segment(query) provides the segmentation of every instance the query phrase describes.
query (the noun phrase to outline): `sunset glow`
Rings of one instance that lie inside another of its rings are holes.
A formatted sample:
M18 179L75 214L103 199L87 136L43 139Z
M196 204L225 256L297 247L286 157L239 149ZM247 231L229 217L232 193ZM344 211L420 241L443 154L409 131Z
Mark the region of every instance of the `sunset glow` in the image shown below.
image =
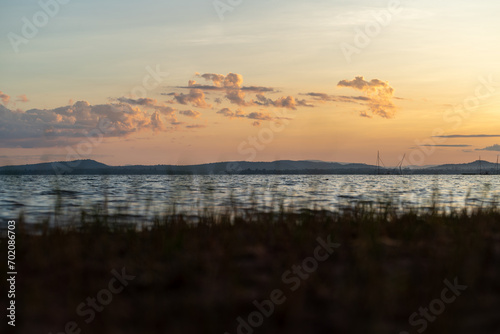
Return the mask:
M406 153L406 165L470 162L479 157L493 162L500 153L499 109L500 105L499 47L497 37L500 26L497 15L500 4L492 1L473 3L465 1L243 1L233 6L204 1L135 2L55 1L20 1L3 4L0 19L3 37L0 41L0 91L1 165L32 163L90 158L112 165L139 164L189 164L222 161L271 161L280 159L375 163L378 150L388 165L396 165Z

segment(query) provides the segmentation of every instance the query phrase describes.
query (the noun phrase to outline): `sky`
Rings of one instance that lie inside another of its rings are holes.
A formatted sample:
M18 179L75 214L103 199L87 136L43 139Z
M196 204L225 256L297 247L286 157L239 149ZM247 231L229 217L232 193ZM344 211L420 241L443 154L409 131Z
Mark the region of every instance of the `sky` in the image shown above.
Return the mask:
M0 165L92 159L111 165L144 164L193 164L226 161L316 160L376 164L378 151L386 165L396 165L404 158L404 165L423 165L470 162L479 159L495 162L500 151L500 45L498 40L500 3L493 1L327 0L178 0L162 1L0 0Z

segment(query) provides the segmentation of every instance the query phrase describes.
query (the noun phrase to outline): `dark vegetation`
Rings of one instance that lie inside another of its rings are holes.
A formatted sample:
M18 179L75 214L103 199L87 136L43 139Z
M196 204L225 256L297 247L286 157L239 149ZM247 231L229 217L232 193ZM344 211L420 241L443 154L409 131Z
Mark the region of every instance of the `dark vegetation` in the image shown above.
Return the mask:
M386 202L374 205L359 204L335 213L319 210L268 212L229 210L223 214L206 210L195 215L171 213L158 216L151 222L138 222L111 215L99 207L82 211L78 217L59 219L56 225L23 223L23 216L17 220L17 333L62 333L67 322L75 321L83 333L237 333L237 317L245 319L256 309L252 302L268 299L273 289L282 289L287 299L252 333L399 333L404 330L414 334L423 326L410 326L408 318L440 296L446 279L468 286L439 316L427 323L426 333L498 333L500 326L500 212L495 205L468 210L447 212L434 206L424 209L408 208L402 212ZM318 236L326 240L328 236L341 246L292 292L282 278L282 274L314 253ZM114 269L120 272L122 267L135 278L89 323L76 312L77 306L107 287ZM1 258L6 259L6 239L1 239ZM6 280L1 280L0 291L7 291ZM7 327L5 318L0 327L3 334ZM6 309L6 299L1 298L0 308Z

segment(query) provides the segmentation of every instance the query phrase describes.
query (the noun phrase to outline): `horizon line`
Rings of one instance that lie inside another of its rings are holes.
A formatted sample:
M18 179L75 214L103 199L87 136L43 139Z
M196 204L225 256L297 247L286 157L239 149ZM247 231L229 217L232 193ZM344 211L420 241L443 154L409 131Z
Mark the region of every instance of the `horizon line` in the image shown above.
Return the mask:
M256 161L234 160L199 163L182 165L176 164L135 164L115 165L111 165L89 158L85 159L81 159L60 161L50 161L26 164L8 165L1 165L0 168L7 167L13 167L45 164L64 163L73 163L86 161L90 161L102 164L108 167L123 167L142 166L146 167L155 166L179 166L183 167L207 165L222 163L272 163L284 161L297 162L323 163L342 164L348 165L349 164L358 164L377 167L377 164L372 164L360 162L349 162L327 161L314 159L298 160L284 159L268 161ZM403 167L425 167L449 165L457 165L478 162L484 162L494 164L498 164L499 161L493 162L482 159L478 159L470 162L454 163L445 163L422 165L407 165ZM380 168L397 168L400 166L396 165L394 166L380 166Z

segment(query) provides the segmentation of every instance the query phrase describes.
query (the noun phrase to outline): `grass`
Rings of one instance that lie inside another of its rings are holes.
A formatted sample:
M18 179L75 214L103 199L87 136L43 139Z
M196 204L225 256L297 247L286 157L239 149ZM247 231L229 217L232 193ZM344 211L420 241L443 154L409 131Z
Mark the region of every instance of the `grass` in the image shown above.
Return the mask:
M99 206L67 221L71 224L50 225L46 222L36 225L25 224L21 216L17 228L17 333L60 333L68 321L75 321L83 333L237 333L237 317L245 318L256 309L252 302L267 299L273 289L282 289L287 299L253 333L398 333L403 330L414 334L421 326L410 326L408 317L440 296L445 278L451 281L455 278L469 287L433 321L429 323L425 333L498 333L500 301L500 213L495 206L448 212L435 208L397 210L389 204L375 206L359 204L334 213L322 210L267 212L233 210L222 214L206 210L195 216L172 213L158 216L149 224L129 224L121 217L109 215ZM112 269L123 269L137 277L89 323L75 311L78 305L108 286ZM283 273L313 254L318 238L328 238L342 245L292 292L282 278ZM6 239L1 239L1 258L6 259ZM7 290L6 281L0 283L1 292ZM0 299L0 307L5 310L7 300ZM6 321L2 321L0 327L5 333Z

